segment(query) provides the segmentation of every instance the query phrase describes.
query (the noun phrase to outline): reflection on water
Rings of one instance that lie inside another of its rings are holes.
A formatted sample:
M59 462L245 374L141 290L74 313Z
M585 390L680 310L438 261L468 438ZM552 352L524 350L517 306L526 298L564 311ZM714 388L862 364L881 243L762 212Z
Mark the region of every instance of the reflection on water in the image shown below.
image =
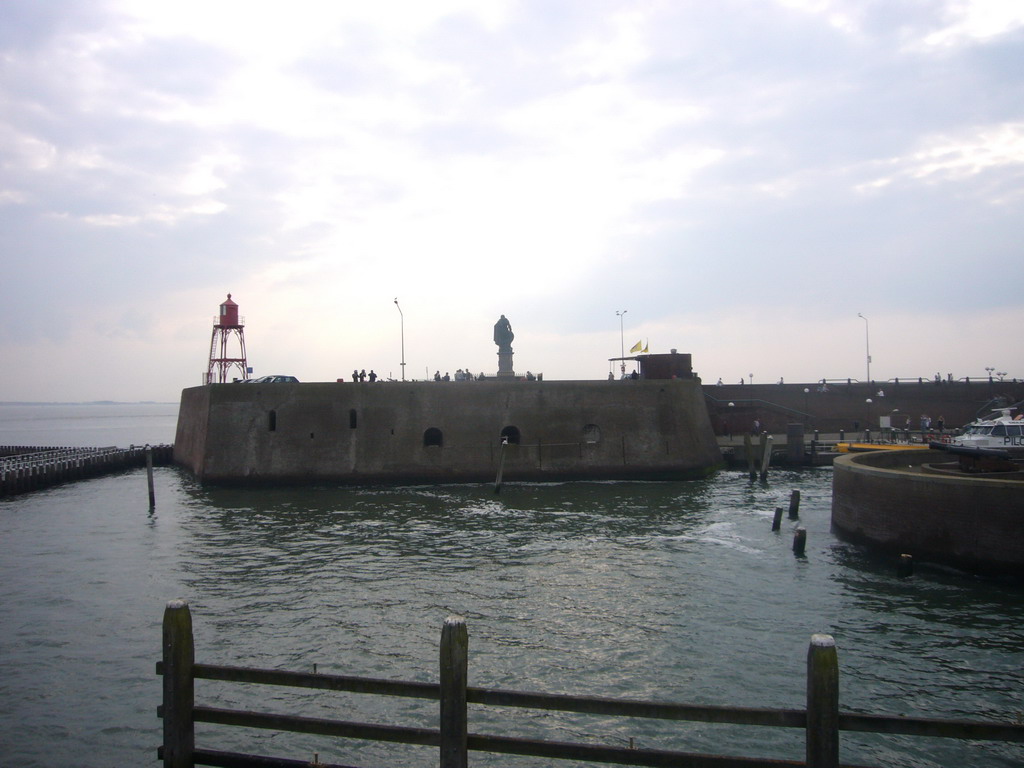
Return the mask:
M895 579L893 565L835 539L829 531L830 471L779 472L766 487L731 472L693 483L507 484L498 496L489 485L244 490L202 487L175 469L160 469L155 514L149 514L143 473L84 482L0 504L0 687L0 765L125 765L151 761L160 726L152 713L161 693L151 666L158 655L162 606L176 596L191 601L200 661L323 671L434 681L440 624L451 612L467 616L470 633L470 680L477 685L751 706L802 706L806 645L812 632L833 632L840 650L843 709L1013 719L1020 710L1022 648L1020 590L929 569L908 580ZM473 730L658 747L800 759L803 748L799 732L690 724L662 724L522 712L510 726L505 713L474 713ZM433 726L437 716L431 704L273 690L241 690L201 681L198 692L213 703ZM882 765L1019 765L1024 759L1021 747L845 735L843 760ZM204 728L200 740L227 748L312 757L369 765L434 761L433 751ZM792 556L792 520L777 534L769 531L775 506L786 507L791 489L802 491L801 524L809 532L806 558ZM474 765L534 765L532 761L474 756Z

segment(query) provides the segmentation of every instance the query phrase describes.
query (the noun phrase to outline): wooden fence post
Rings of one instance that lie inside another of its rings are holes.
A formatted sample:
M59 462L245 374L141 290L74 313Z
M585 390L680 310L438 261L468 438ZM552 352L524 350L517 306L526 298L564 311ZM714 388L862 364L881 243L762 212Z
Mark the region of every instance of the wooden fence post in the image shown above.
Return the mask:
M839 678L837 653L834 638L827 634L812 634L807 659L807 687L806 762L807 768L836 768L839 764Z
M193 666L194 662L194 644L190 611L187 603L183 600L171 600L166 606L163 621L163 768L193 768L194 734L193 712L194 700Z
M464 617L451 616L444 620L441 639L440 654L440 768L467 768L468 763L467 748L467 707L466 696L468 660L468 633Z

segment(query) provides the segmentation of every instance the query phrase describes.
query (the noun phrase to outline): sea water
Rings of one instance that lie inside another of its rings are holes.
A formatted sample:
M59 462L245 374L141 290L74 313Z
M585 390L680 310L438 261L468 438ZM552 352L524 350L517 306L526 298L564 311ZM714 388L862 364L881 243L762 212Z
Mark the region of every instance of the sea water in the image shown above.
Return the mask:
M179 468L156 468L156 509L150 512L144 469L0 500L0 766L119 766L156 764L161 686L153 668L160 655L161 617L166 601L184 597L191 605L199 662L427 681L437 681L437 644L445 616L464 615L470 632L470 685L731 706L801 708L804 702L806 651L812 633L830 632L839 646L841 710L897 715L1018 721L1024 711L1024 600L1016 587L920 566L912 579L898 579L894 563L834 538L829 525L831 470L775 471L763 485L731 471L691 483L508 483L498 496L491 485L231 489L201 486ZM793 759L804 757L800 730L471 709L471 731L567 741ZM6 406L0 409L0 444L24 443L26 433L47 444L70 444L87 432L98 445L171 442L174 406L102 406ZM196 695L204 703L345 719L436 727L436 704L411 700L233 686L199 680ZM199 725L200 746L358 765L430 765L437 750ZM883 766L1022 765L1021 745L844 733L841 760ZM787 507L791 490L801 491L800 519L771 532L774 508ZM559 765L558 761L472 754L472 765ZM794 557L791 538L796 524L807 529L806 557ZM52 408L67 408L81 420L63 427ZM5 427L20 423L17 440Z

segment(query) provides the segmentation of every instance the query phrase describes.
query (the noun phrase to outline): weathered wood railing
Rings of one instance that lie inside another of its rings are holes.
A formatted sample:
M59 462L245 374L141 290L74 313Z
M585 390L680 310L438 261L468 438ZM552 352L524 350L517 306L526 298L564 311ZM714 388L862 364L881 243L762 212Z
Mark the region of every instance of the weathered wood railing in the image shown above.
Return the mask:
M441 768L468 768L468 751L476 751L629 765L710 768L754 768L758 766L807 766L811 768L836 768L839 764L839 731L853 731L1018 742L1024 741L1024 724L964 721L843 713L838 710L838 655L831 635L813 634L807 653L807 709L736 708L510 691L467 686L468 634L464 619L450 616L442 625L439 684L201 664L195 663L191 616L187 603L178 599L167 604L163 622L163 657L156 670L163 678L163 703L157 714L163 718L163 744L157 752L166 768L183 768L201 765L231 768L295 768L312 765L310 761L249 755L195 747L195 723L208 723L367 740L439 747ZM530 708L597 715L799 728L806 731L806 762L690 753L560 742L468 733L468 704ZM194 680L202 679L439 700L439 729L364 723L208 707L194 703ZM316 768L351 768L315 762Z
M167 445L135 446L128 448L105 447L99 448L34 448L18 446L0 446L0 497L42 489L57 484L147 465L147 447L155 464L170 464L173 458L173 446Z

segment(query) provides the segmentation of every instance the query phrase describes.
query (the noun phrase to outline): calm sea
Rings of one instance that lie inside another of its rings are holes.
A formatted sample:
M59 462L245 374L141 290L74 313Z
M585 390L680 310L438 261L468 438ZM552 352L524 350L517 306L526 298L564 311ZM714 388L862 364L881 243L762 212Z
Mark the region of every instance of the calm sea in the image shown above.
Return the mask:
M913 579L896 579L893 565L834 538L829 529L830 469L772 473L766 486L728 472L694 483L508 484L499 497L486 485L235 490L203 487L175 467L156 469L156 510L150 514L144 470L132 471L0 501L0 766L154 766L161 725L155 714L162 690L153 665L159 657L163 606L170 598L186 598L192 606L199 661L434 681L442 620L454 612L468 618L471 685L740 706L802 707L807 643L813 632L832 633L840 651L842 709L939 717L1017 720L1024 712L1024 595L1020 589L921 566ZM801 734L775 729L564 716L514 711L473 716L470 730L575 741L803 759ZM174 405L0 406L0 444L118 445L170 442L174 435ZM196 694L210 704L419 725L435 724L434 706L410 701L262 690L243 693L200 680ZM200 727L199 745L370 766L437 764L434 750ZM884 766L1021 766L1024 746L844 734L842 760ZM802 491L801 523L808 531L807 557L793 557L791 521L777 534L770 531L773 509L786 504L793 488ZM473 765L533 766L542 762L473 754Z

